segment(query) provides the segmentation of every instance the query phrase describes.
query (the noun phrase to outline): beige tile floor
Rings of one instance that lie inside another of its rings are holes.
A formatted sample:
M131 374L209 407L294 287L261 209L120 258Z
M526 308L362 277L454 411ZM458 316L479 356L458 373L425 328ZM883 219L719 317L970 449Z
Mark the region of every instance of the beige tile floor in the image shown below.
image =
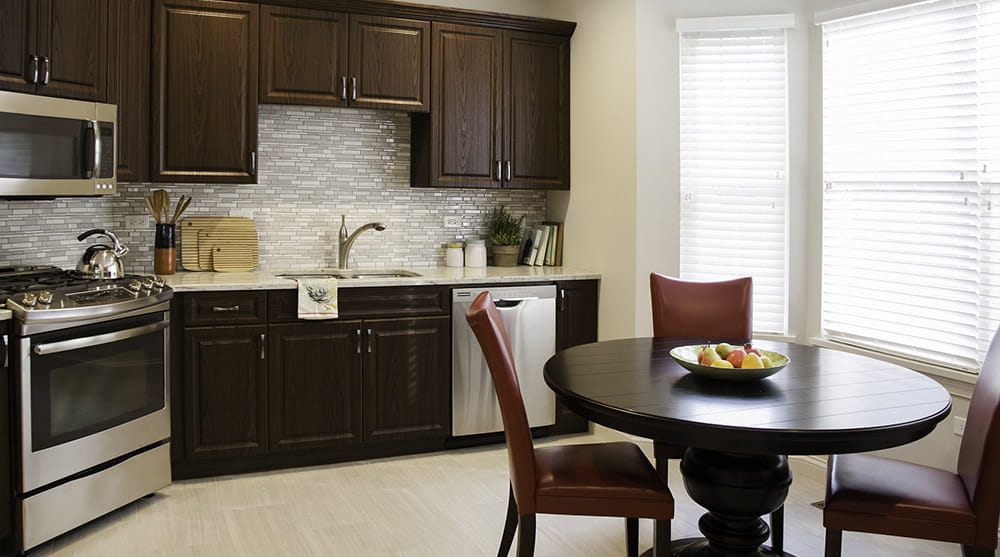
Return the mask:
M29 552L30 557L249 556L393 556L402 557L495 556L505 514L508 483L505 447L497 445L483 448L174 483L152 498L140 500ZM623 519L539 515L535 554L540 557L571 556L589 557L625 555ZM793 462L795 480L786 505L786 549L799 557L822 556L823 534L820 511L809 504L823 498L822 470L807 463ZM933 557L960 556L959 547L949 544L845 533L843 556L894 556ZM672 531L675 538L697 535L696 521L702 512L686 495L675 462L669 479L678 505ZM563 437L546 443L589 442L620 439L619 434L606 430L586 435ZM649 547L652 537L652 522L640 521L642 547Z

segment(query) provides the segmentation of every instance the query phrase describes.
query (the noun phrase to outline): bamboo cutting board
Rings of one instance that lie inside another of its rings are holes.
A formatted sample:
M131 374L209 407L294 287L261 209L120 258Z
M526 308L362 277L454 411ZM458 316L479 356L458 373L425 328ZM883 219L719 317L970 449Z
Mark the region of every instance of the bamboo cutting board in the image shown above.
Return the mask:
M184 269L196 271L250 271L258 265L258 241L254 220L240 217L191 217L181 221L181 262ZM219 264L215 261L218 254Z

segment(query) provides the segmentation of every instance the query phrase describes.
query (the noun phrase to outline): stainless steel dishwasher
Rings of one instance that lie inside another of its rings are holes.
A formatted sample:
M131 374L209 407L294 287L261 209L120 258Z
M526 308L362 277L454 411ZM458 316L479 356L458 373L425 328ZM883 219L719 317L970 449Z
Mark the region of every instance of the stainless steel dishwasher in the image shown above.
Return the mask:
M460 436L503 431L503 425L490 373L477 340L466 320L465 315L473 300L486 289L490 292L500 313L511 347L530 427L555 424L555 395L544 382L543 365L555 352L556 285L539 286L453 289L452 323L453 365L452 400L453 409L452 432L453 436Z

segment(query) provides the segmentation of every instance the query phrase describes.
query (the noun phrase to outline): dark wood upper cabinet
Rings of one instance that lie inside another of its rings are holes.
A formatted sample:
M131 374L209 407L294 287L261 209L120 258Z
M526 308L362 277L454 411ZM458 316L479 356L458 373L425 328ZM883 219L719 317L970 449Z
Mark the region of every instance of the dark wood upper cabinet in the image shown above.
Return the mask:
M261 56L260 89L261 102L326 106L346 106L348 69L347 44L348 15L343 13L265 5L261 7Z
M262 102L331 106L350 106L402 110L416 112L429 110L430 84L430 22L415 20L273 6L262 6L261 42L262 50L260 93Z
M569 38L535 33L505 32L504 76L506 84L504 91L505 137L504 187L535 189L569 189Z
M434 23L432 41L434 88L431 113L426 116L413 116L413 142L412 185L428 187L487 188L500 187L500 164L502 157L502 31L493 28Z
M119 182L144 182L149 180L149 140L150 54L152 7L150 0L116 0L111 3L108 90L108 102L118 106L118 157L117 178Z
M36 56L37 12L34 0L5 0L0 3L0 89L11 91L34 92L35 86L31 73L36 66L32 65L31 56Z
M255 4L212 0L156 0L154 13L152 79L152 122L153 138L151 179L155 181L178 182L254 183L256 176L259 6Z
M0 88L13 91L32 92L44 95L103 102L107 100L108 26L108 0L4 0L0 5Z
M362 441L362 416L361 321L268 325L269 423L270 451L284 451L335 447L358 444Z
M434 89L431 115L413 118L413 142L412 185L418 187L569 189L569 37L534 33L507 31L484 27L434 23L432 37Z
M264 344L266 327L262 326L232 326L184 329L185 400L184 398L186 458L199 459L227 456L243 456L262 453L267 450L267 373Z
M387 17L350 15L350 60L349 64L350 106L402 110L413 112L426 112L430 110L431 56L431 22Z
M450 398L451 394L450 361L450 321L448 317L425 317L427 318L368 320L362 322L365 328L364 367L364 437L366 442L390 441L450 436Z

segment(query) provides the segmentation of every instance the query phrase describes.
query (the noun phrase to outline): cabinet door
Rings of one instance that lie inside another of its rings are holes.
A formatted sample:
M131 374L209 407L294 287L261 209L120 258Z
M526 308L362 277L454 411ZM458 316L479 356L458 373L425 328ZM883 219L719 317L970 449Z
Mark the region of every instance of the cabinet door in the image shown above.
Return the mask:
M282 451L333 447L356 444L362 440L362 414L361 364L362 332L360 321L349 322L307 323L272 325L268 326L269 412L270 451Z
M222 327L185 329L184 361L185 365L185 422L186 456L191 459L249 455L263 453L267 447L267 371L265 363L264 340L266 328L262 326L232 326Z
M13 531L13 513L15 506L15 500L12 476L13 466L13 441L11 433L13 408L12 397L13 380L6 366L7 362L14 357L10 353L10 342L7 333L7 322L2 322L0 326L0 547L5 554L6 548L11 547Z
M0 4L0 89L10 91L31 92L35 91L35 84L28 81L34 68L29 57L36 54L36 19L37 13L34 3L30 0L3 0Z
M430 70L431 22L385 17L352 15L350 22L350 91L351 106L425 112L430 110Z
M507 32L505 36L504 61L505 86L504 90L505 144L504 187L534 189L569 189L569 38L535 33Z
M422 119L414 119L414 186L476 188L501 187L498 164L501 159L501 83L501 31L492 28L434 23L432 40L434 87L431 112L425 137Z
M563 350L578 345L597 341L598 297L598 281L564 281L557 283L557 303L556 336L557 350ZM561 433L582 432L588 429L588 421L557 402L555 431Z
M115 0L111 5L111 38L108 83L108 102L118 106L118 157L117 178L119 182L143 182L149 180L149 107L150 85L150 50L152 6L148 0Z
M346 106L348 79L347 58L347 15L342 13L264 5L261 9L261 63L260 88L261 102L329 106Z
M38 0L38 54L47 58L48 62L42 65L42 76L37 90L39 94L105 102L107 98L108 30L108 0Z
M364 402L364 437L367 442L443 437L450 434L450 330L448 317L430 317L426 318L373 320L365 321Z
M225 183L253 183L256 179L258 28L259 7L253 4L212 0L157 0L154 14L152 91L153 121L152 180L170 182Z

